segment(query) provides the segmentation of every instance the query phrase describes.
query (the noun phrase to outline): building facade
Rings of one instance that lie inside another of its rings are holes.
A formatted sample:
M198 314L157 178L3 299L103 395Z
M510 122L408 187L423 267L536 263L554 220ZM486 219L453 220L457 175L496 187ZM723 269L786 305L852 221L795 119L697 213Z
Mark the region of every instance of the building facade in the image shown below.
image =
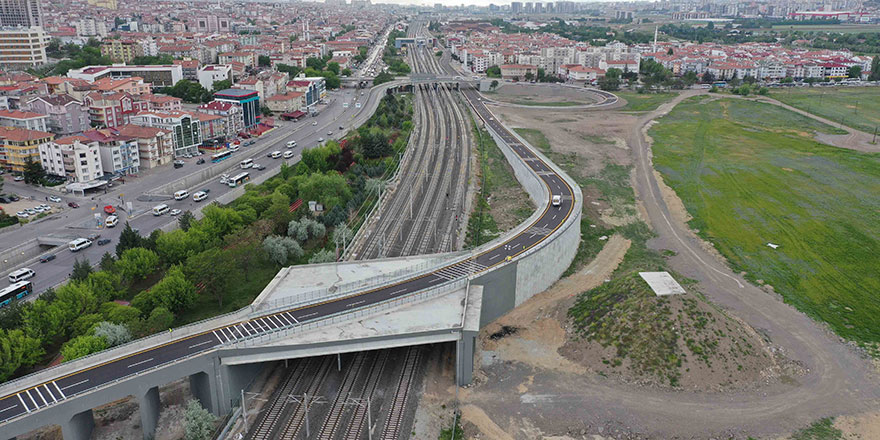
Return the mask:
M24 27L43 26L41 10L40 0L0 0L0 26L19 26Z
M116 128L119 134L135 139L137 143L140 160L140 166L144 168L152 168L173 162L174 154L173 143L171 137L171 133L164 129L153 127L145 127L131 124L122 126Z
M20 128L2 127L0 130L0 142L2 142L3 161L3 165L7 170L18 173L22 173L28 161L39 162L40 158L39 147L53 140L55 136L51 133L24 129Z
M160 128L171 132L171 134L174 156L179 157L189 154L196 154L198 151L198 147L202 142L199 120L190 113L179 111L169 112L147 111L143 111L131 117L131 123L139 126Z
M65 177L69 183L83 183L99 179L103 174L98 142L83 136L68 136L47 143L39 145L39 154L41 163L44 169L48 174Z
M55 134L60 137L68 136L81 133L90 128L88 109L79 101L66 94L56 95L44 96L31 99L20 107L26 111L47 115L47 130Z
M215 100L223 102L229 102L240 107L242 111L243 130L248 130L256 126L259 121L261 108L258 92L253 90L237 89L227 89L215 93Z
M42 65L47 62L46 49L50 40L49 35L39 27L0 27L0 68L11 70L25 70L29 68Z

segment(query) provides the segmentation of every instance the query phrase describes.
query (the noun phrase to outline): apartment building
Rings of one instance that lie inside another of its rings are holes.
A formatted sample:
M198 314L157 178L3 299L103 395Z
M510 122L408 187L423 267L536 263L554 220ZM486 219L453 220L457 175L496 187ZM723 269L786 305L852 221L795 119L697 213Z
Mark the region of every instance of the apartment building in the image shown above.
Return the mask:
M84 102L89 110L90 123L94 126L107 128L120 126L130 123L130 118L139 112L151 109L149 102L137 100L132 95L125 93L108 93L104 94L96 92L92 92L85 97Z
M26 164L29 161L40 162L39 146L51 142L55 136L51 133L11 127L0 127L0 143L3 151L2 164L5 169L18 173L23 172Z
M179 157L188 154L196 154L202 141L200 129L199 120L191 114L187 112L177 111L168 112L148 111L142 111L130 118L132 124L147 127L151 127L160 128L171 132L174 157Z
M22 110L42 114L47 116L46 126L47 130L61 137L78 134L90 128L89 114L88 109L83 103L66 94L36 97L29 100L21 106Z
M253 52L236 51L238 52L232 52L222 53L218 55L218 60L219 64L229 64L232 62L238 62L252 68L257 68L257 58Z
M47 62L46 49L50 39L49 35L40 27L0 27L0 68L16 71L22 71L32 67L43 65Z
M134 58L144 56L144 47L140 42L128 39L111 39L103 41L100 49L102 55L110 58L113 62L122 63L130 63Z
M207 65L200 69L197 74L197 80L201 86L208 90L214 90L214 83L227 80L231 82L233 78L231 65Z
M508 64L500 66L502 79L524 80L527 74L531 73L531 75L534 79L537 75L537 71L538 67L534 65L520 64Z
M43 25L40 0L0 0L0 26L11 26L30 27Z
M39 145L39 152L40 162L47 174L65 177L69 183L84 183L99 179L104 175L99 152L99 143L84 136L67 136Z
M48 130L47 122L48 116L44 114L18 110L0 110L0 126L5 127L23 128L29 130L44 131Z
M140 166L144 168L152 168L171 163L174 157L174 150L170 132L161 128L153 127L147 127L129 124L114 128L120 135L127 136L134 139L137 143L138 152L140 160Z
M118 130L108 129L85 130L83 136L93 141L97 142L101 159L101 164L104 174L123 175L134 174L139 172L140 162L137 140L131 137L120 134Z
M222 134L225 138L230 138L245 130L242 111L242 107L232 102L216 100L199 106L199 112L224 118L222 126L224 130ZM219 137L218 133L215 137Z
M91 82L94 82L105 77L116 78L128 78L137 77L157 88L174 86L179 81L183 78L183 74L182 67L178 65L158 65L132 66L119 64L115 64L110 66L89 66L78 69L72 69L67 73L67 77L81 79Z

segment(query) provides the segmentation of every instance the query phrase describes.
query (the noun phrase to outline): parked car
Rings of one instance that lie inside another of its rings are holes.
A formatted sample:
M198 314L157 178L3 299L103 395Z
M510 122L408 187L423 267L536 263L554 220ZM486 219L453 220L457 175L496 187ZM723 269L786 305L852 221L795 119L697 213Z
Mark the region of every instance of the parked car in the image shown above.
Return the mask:
M53 260L57 257L56 256L55 254L48 254L50 255L45 255L40 257L39 260L40 263L45 263Z
M318 125L317 124L317 121L313 121L312 124L314 126Z
M332 130L330 131L328 131L328 136L332 136L333 133Z
M184 166L185 162L184 162L180 160L176 160L173 164L174 168L180 168Z
M93 241L98 240L96 239L100 238L100 234L96 233L92 233L87 236L87 239Z
M27 219L29 216L28 212L20 211L16 213L17 217L24 219Z
M112 240L108 238L104 238L97 241L97 245L102 246L110 243L111 241Z
M68 205L69 207L73 208L77 208L80 206L75 202L69 202Z
M37 207L44 209L42 210L49 210L52 208L49 205L45 204L41 204Z
M23 181L24 179L24 177L19 175L17 176L15 176L13 180L16 181Z
M103 209L106 214L114 214L116 211L116 209L111 205L105 205Z
M49 199L50 202L57 203L61 203L62 201L62 199L60 197L56 196L50 196Z

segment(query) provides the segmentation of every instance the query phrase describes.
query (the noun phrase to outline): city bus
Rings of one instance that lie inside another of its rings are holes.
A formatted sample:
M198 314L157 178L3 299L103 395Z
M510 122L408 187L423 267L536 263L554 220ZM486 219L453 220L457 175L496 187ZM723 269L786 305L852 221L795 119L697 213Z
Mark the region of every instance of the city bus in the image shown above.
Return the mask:
M234 188L249 181L250 180L249 173L245 172L237 175L227 180L228 187Z
M34 292L32 281L22 281L11 285L4 289L0 290L0 308L8 305L13 301L24 297Z
M232 152L228 151L223 151L225 152L217 153L211 156L211 160L215 163L220 162L232 156Z

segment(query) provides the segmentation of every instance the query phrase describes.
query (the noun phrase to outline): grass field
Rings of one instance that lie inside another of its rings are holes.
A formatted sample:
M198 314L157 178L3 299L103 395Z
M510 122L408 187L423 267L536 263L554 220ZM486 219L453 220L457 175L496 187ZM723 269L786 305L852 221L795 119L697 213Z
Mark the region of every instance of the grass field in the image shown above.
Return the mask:
M880 155L860 153L818 143L810 138L813 131L830 131L831 127L771 105L730 99L715 100L699 97L683 102L651 129L655 166L683 201L692 217L691 226L716 246L736 271L746 271L750 281L770 284L791 304L814 318L825 321L841 336L874 346L880 340L880 303L876 295L880 288L880 196ZM772 249L767 243L779 244L778 249Z
M627 101L627 105L619 110L626 111L652 111L664 103L674 98L678 94L674 93L641 93L627 91L612 92Z
M880 27L868 24L862 25L854 25L849 24L845 25L774 25L771 29L775 31L784 30L793 30L806 32L810 31L821 32L850 33L873 33L880 32ZM757 32L762 32L763 30Z
M770 93L771 97L797 108L859 130L871 133L880 126L880 87L836 87L832 88L807 88L775 89Z

